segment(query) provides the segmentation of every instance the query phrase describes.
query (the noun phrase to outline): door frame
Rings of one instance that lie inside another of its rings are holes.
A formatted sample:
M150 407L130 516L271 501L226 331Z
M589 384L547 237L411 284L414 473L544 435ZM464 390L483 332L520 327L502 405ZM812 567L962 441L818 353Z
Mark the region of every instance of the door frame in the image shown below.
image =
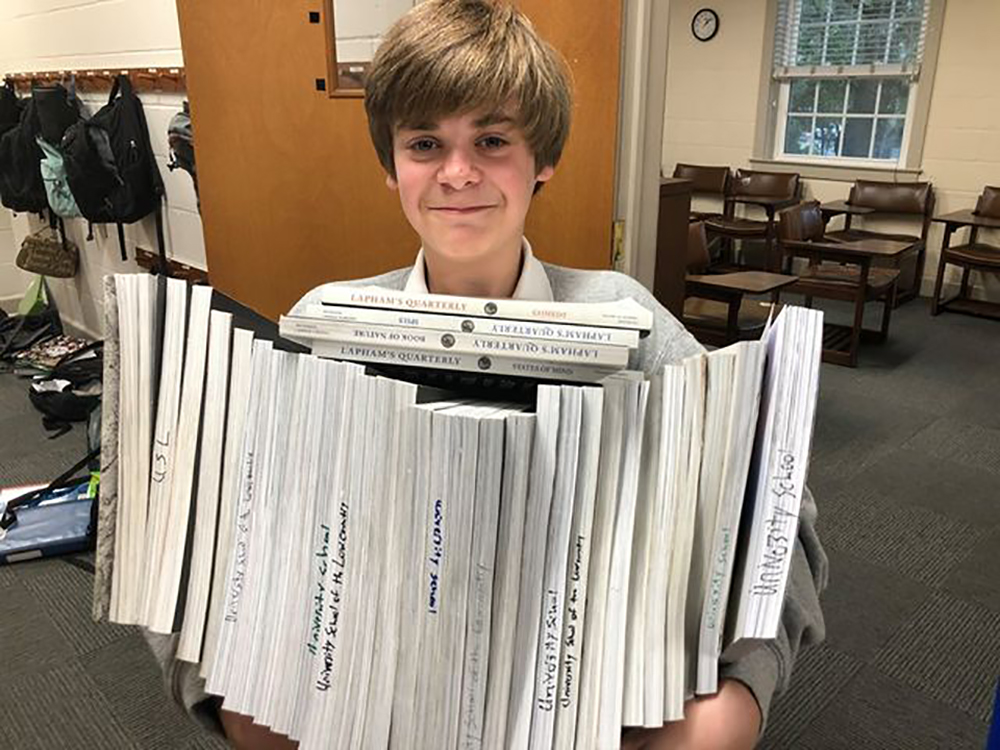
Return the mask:
M615 269L632 276L652 291L655 268L659 187L661 174L665 114L670 0L629 0L623 4L621 79L620 83L618 144L615 201L615 220L625 222L621 251L614 261Z

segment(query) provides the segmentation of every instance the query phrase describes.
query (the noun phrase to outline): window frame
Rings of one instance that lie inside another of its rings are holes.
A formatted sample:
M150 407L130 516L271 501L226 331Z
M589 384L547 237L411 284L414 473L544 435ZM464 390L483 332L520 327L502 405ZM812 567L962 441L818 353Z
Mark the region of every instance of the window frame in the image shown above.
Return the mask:
M842 78L849 80L869 78L885 79L903 77L877 73L869 76L791 77L776 82L779 88L772 157L775 161L792 162L801 162L848 167L897 169L907 163L912 127L912 120L916 107L916 100L919 94L919 82L910 81L906 110L902 117L904 123L900 146L900 156L896 159L881 159L870 157L823 156L785 153L784 146L788 116L788 107L792 82L796 80L813 80L817 82ZM878 113L872 113L873 135L879 117Z
M946 0L928 0L928 16L923 55L918 75L911 81L899 159L893 160L868 158L787 154L783 152L791 78L775 78L773 63L779 0L767 0L765 34L762 48L760 90L753 154L750 160L754 168L799 172L805 178L852 180L863 178L883 178L887 175L920 175L923 148L940 43ZM867 75L847 74L826 76L822 78L890 78L894 75L885 70Z

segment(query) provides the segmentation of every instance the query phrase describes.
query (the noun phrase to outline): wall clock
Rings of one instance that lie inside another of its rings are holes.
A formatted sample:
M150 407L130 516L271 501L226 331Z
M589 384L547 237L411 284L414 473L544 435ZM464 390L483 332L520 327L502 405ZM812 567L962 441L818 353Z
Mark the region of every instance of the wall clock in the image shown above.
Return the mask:
M699 41L706 42L715 37L718 32L719 26L719 16L713 9L707 8L702 8L695 13L692 19L691 28L693 36Z

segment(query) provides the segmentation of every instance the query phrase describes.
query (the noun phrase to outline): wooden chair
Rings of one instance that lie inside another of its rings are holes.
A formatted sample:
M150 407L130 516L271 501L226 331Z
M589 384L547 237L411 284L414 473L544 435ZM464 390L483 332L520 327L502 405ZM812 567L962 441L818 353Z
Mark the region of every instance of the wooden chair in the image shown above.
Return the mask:
M932 314L936 315L945 310L1000 319L1000 303L972 299L969 295L969 279L972 271L1000 273L1000 247L977 241L980 229L1000 229L1000 187L987 186L978 199L974 210L956 211L934 219L945 224L945 229L936 277L932 309ZM945 268L949 263L962 267L960 290L957 295L946 301L941 299ZM963 227L970 227L966 243L954 246L950 244L953 233Z
M903 251L908 246L906 242L876 239L844 240L825 234L825 220L818 202L812 201L781 212L778 222L779 243L784 256L789 259L799 257L808 259L808 267L799 273L799 279L788 291L805 295L805 305L810 308L814 297L852 302L854 306L853 324L848 327L825 323L823 361L855 367L857 363L859 345L862 340L884 341L887 336L900 270L873 267L874 261ZM884 304L880 330L874 331L863 328L864 306L870 301L880 301Z
M698 222L690 224L687 251L686 297L684 301L683 324L698 340L707 345L722 346L739 340L758 338L762 332L772 305L776 304L781 289L795 283L797 277L756 271L747 271L719 274L704 273L710 264L704 223ZM771 302L748 298L749 295L771 295Z
M823 204L822 209L827 220L841 214L845 216L843 229L827 232L827 237L847 241L875 239L905 242L909 245L905 252L892 261L901 272L896 304L901 304L919 295L925 261L926 243L934 207L934 191L930 182L899 183L861 180L856 180L851 189L847 200ZM904 233L882 232L852 227L853 216L862 216L866 219L888 218L919 223L919 233Z
M674 167L673 178L687 179L692 181L692 197L710 197L718 200L720 210L716 212L709 212L690 210L690 221L703 221L709 218L721 217L723 214L726 196L728 192L731 174L728 166L704 166L679 163Z
M730 181L723 216L706 219L706 228L710 240L724 237L728 249L730 267L757 267L772 272L781 271L781 259L775 245L775 212L799 203L801 186L799 175L795 173L773 173L739 169ZM763 240L765 247L765 257L761 263L751 263L744 257L737 264L733 251L735 240L756 240ZM738 203L763 209L766 219L736 217L735 208Z

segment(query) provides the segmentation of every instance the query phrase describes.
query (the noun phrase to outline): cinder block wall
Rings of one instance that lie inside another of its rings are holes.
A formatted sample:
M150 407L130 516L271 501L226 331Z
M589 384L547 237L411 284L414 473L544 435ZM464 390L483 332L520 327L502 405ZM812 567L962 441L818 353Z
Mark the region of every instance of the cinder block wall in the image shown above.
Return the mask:
M107 69L183 65L175 6L173 0L128 0L100 3L84 0L8 0L0 4L0 73L64 70ZM81 250L81 267L76 279L50 281L50 286L65 323L93 335L101 335L101 278L107 273L137 270L133 260L135 245L155 250L155 224L152 218L126 227L127 262L121 260L115 226L96 226L93 241L87 241L87 223L82 220L66 221L67 234ZM183 95L142 95L154 153L166 186L165 231L168 255L186 264L205 269L205 256L201 223L191 180L185 172L168 170L167 125L174 114L182 108ZM31 277L13 265L22 238L41 225L37 217L13 214L0 208L0 301L9 306L21 297ZM107 102L106 96L88 95L82 98L91 113Z

